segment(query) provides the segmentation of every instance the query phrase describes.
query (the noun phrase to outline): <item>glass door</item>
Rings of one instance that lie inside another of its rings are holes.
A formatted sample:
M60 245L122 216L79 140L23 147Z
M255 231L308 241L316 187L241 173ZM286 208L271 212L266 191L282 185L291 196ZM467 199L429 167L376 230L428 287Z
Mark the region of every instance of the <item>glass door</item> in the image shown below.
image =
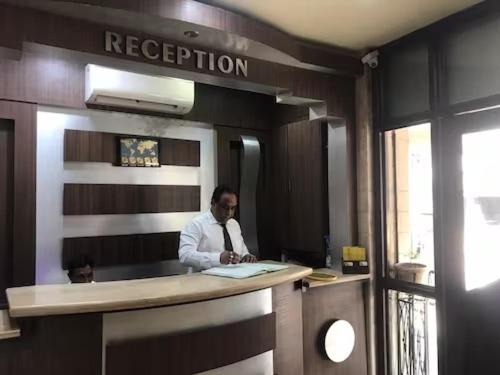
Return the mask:
M495 351L500 343L500 110L489 110L455 117L442 121L439 132L439 170L438 183L442 210L440 223L441 245L442 251L438 259L440 272L436 290L438 301L442 301L439 323L444 337L443 348L444 362L447 367L443 373L450 374L492 374L497 372ZM474 369L469 364L474 363Z
M383 149L383 206L384 240L382 245L383 251L383 296L385 307L386 343L388 350L386 371L388 375L438 375L435 282L434 217L433 171L433 126L428 122L384 131L380 136Z

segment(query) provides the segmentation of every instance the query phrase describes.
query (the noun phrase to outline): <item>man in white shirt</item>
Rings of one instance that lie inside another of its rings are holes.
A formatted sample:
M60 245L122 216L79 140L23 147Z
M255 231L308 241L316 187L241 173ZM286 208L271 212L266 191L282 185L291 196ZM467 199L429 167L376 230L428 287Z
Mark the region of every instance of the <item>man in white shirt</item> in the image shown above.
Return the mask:
M206 269L223 264L246 262L253 263L257 261L256 257L249 253L242 236L239 224L233 217L237 206L237 195L229 186L219 185L213 192L210 210L196 217L185 227L180 236L179 255L180 262L184 265L200 269Z

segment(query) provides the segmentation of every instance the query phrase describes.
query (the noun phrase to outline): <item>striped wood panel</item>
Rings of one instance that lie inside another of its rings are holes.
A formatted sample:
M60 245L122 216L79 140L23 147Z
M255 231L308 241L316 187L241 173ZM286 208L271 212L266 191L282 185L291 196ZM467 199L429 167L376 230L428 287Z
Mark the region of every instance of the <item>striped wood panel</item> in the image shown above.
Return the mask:
M200 186L168 185L126 185L104 184L64 184L63 215L85 215L118 214L157 213L166 212L195 212L200 211Z
M229 365L274 349L276 345L276 317L275 312L255 318L220 326L211 327L193 331L175 333L170 335L128 340L110 343L106 348L106 374L111 375L134 375L138 374L159 375L169 374L184 375L197 373Z
M115 165L119 165L119 138L123 136L128 137L149 138L149 137L138 135L124 135L112 133L66 129L64 130L64 161L79 162L107 162ZM159 141L160 164L165 165L188 166L200 166L200 141L174 139L170 138L153 138Z
M178 251L180 232L166 232L164 233L134 234L130 235L101 236L91 237L64 238L63 243L63 248L62 265L63 269L68 269L72 262L78 262L82 259L91 261L94 267L112 266L156 262L178 258Z

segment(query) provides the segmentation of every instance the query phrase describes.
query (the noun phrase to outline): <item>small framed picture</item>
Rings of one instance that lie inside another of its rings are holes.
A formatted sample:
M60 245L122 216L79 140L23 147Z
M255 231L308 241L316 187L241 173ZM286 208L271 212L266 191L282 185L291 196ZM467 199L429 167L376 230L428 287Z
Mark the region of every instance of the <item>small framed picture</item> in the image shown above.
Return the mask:
M121 137L119 140L120 162L120 166L135 167L160 167L159 148L158 140L145 138Z

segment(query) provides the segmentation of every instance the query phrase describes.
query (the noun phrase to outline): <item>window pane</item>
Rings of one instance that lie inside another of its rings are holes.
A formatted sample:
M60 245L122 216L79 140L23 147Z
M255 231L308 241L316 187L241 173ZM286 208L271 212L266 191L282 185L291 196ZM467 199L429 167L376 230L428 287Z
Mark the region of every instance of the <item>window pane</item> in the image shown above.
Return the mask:
M384 70L385 78L384 87L387 112L390 117L398 117L411 114L424 112L429 110L429 80L428 49L426 45L417 45L419 46L396 51L387 57L386 66Z
M389 321L390 375L438 375L437 352L437 342L436 309L435 300L401 292L389 291L388 302Z
M464 31L452 33L445 42L446 79L449 103L452 104L480 98L500 93L500 66L498 62L500 58L500 45L498 41L500 37L500 18L490 20L481 20Z
M464 208L464 250L465 272L465 285L467 290L482 287L500 279L500 167L500 129L465 134L462 138L462 157Z
M390 277L417 283L434 285L434 251L433 218L432 169L431 140L431 132L430 123L396 130L385 132L386 184L386 236L388 273Z

